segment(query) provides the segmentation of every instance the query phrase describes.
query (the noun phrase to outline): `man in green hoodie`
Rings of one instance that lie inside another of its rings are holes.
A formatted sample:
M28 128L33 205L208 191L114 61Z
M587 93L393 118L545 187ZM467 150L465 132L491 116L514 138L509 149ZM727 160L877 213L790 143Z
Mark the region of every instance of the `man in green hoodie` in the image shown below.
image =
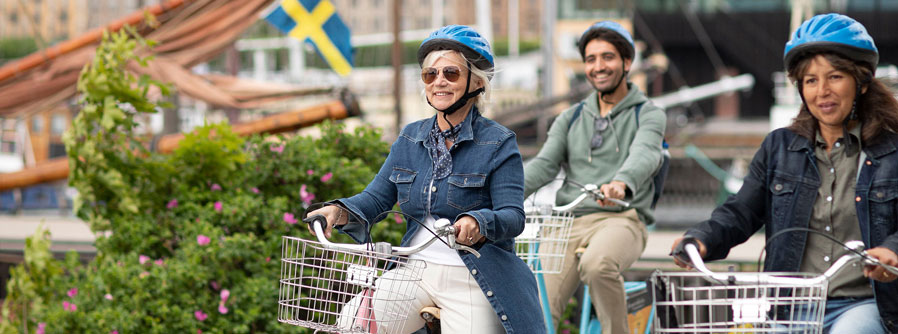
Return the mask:
M665 111L650 102L638 87L626 80L636 51L630 33L614 21L602 21L593 25L582 34L578 47L585 64L585 75L596 91L558 116L548 132L548 139L535 159L525 166L525 195L529 195L553 180L562 167L567 181L556 193L556 204L568 204L580 194L579 184L597 184L607 200L588 201L577 208L563 269L559 274L545 275L546 288L554 324L558 320L566 304L581 281L589 285L592 300L605 334L629 333L622 273L638 260L646 245L647 233L646 225L653 224L652 202L654 191L653 177L662 162L662 144L666 123ZM606 198L623 199L631 204L629 209L616 205ZM586 249L579 260L574 254L578 247Z

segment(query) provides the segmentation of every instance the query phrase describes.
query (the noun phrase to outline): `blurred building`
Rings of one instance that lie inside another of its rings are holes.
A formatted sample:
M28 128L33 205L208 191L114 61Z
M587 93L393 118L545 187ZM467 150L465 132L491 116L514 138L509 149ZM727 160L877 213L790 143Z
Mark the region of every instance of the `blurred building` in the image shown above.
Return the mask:
M460 24L471 25L475 24L475 0L401 0L401 30L429 30L435 27L450 24ZM332 0L341 17L347 24L355 35L387 33L392 31L391 18L392 0ZM539 38L542 24L541 11L543 0L490 0L493 36L500 39L508 38L509 26L509 10L511 2L518 3L519 35L522 40L535 40Z
M162 0L26 0L5 0L0 2L0 39L7 38L38 38L40 43L52 44L54 42L68 39L79 35L91 29L104 25L146 6L158 3Z

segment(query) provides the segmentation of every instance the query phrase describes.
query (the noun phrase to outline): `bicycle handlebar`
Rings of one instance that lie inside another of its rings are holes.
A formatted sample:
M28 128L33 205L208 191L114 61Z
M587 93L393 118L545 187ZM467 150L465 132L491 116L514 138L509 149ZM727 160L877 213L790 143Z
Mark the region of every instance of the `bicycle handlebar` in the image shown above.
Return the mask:
M480 255L478 251L468 246L456 243L455 236L455 227L450 223L448 219L443 218L436 221L435 225L436 229L436 235L429 240L416 245L401 247L395 247L388 243L384 242L356 244L338 243L334 243L328 240L324 235L322 225L326 223L326 218L322 215L314 215L303 219L303 221L311 225L318 240L325 248L332 249L339 249L358 252L374 250L383 253L406 256L420 252L441 237L446 237L448 244L450 248L469 252L479 258Z
M582 193L570 203L562 206L553 206L553 211L563 212L567 212L573 209L588 197L591 197L598 200L605 200L606 198L604 194L600 191L598 186L594 184L586 184L580 188ZM629 208L630 203L619 199L608 198L606 199L625 208Z
M848 264L861 261L869 265L878 265L898 276L898 268L881 263L878 259L866 256L863 241L850 241L844 244L844 248L854 251L841 257L827 270L821 275L815 277L803 278L786 277L762 273L747 275L737 275L712 272L706 267L698 249L698 241L692 237L685 237L676 247L672 255L676 257L683 262L691 264L698 271L706 275L706 279L713 282L727 282L731 284L804 284L808 285L819 284L832 277Z

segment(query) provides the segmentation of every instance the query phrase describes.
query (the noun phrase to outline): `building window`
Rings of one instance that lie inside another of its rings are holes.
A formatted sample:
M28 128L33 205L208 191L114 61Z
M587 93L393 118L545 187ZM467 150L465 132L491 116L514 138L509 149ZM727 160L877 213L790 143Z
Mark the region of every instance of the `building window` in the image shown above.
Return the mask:
M60 22L63 24L67 23L68 15L66 11L61 11L59 17Z
M53 135L62 135L66 128L67 124L67 119L65 115L61 114L53 114L51 121L51 126L50 130Z
M42 132L43 130L43 119L41 115L36 115L32 117L32 119L31 130L32 134L37 134Z
M16 24L18 19L17 14L18 13L14 12L9 16L11 23Z

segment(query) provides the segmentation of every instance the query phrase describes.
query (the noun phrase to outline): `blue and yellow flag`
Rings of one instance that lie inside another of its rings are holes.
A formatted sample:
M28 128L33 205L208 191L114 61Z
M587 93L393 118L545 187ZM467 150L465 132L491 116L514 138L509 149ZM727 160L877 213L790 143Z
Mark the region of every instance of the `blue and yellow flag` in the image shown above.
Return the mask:
M267 21L286 34L297 39L310 42L335 72L343 76L348 75L352 69L353 63L352 51L350 39L350 31L336 12L335 8L330 0L281 0L280 5L265 17Z

